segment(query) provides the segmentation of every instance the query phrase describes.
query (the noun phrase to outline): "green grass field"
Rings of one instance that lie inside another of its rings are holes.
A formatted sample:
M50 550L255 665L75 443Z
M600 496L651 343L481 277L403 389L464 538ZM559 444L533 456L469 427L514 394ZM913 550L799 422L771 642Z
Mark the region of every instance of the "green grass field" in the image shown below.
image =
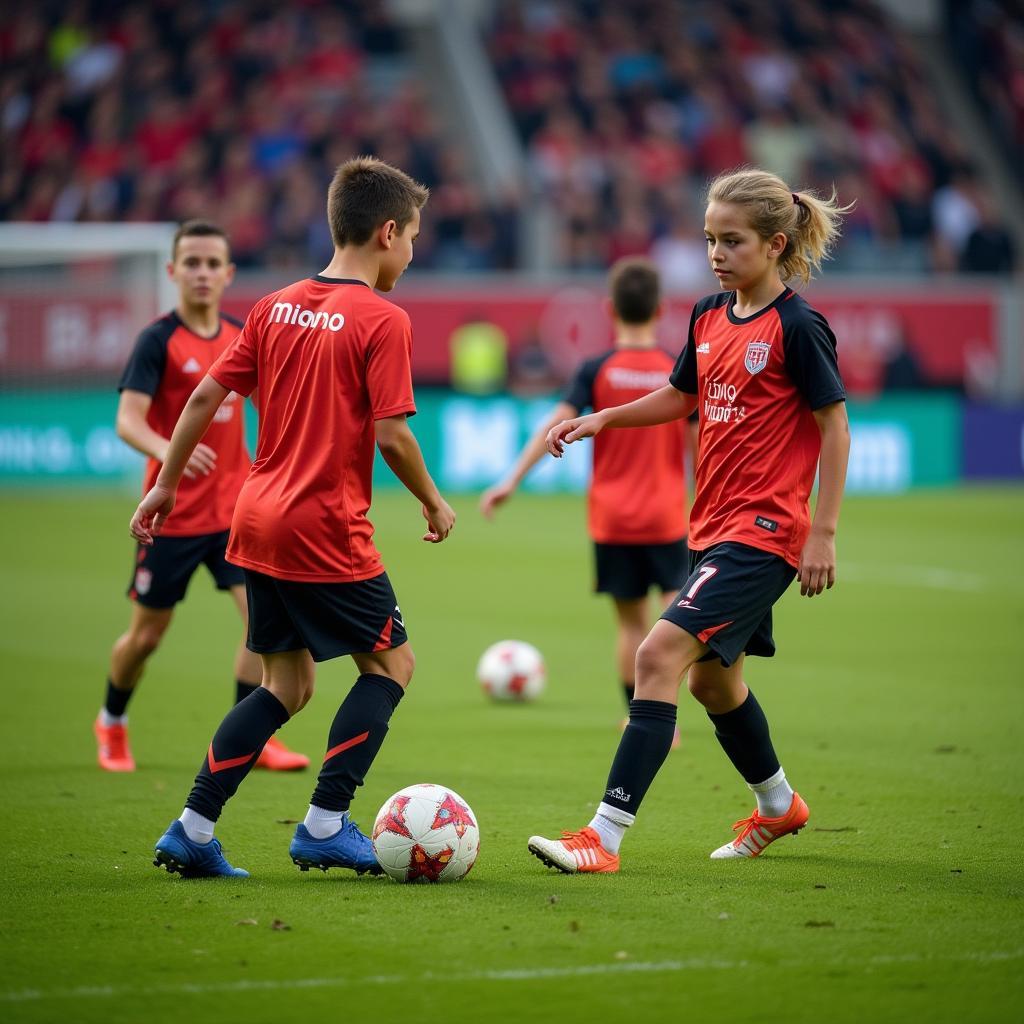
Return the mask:
M707 857L753 803L717 745L703 711L687 698L680 711L684 747L671 755L624 846L622 874L604 877L555 876L525 852L529 834L585 824L601 792L623 712L612 669L611 609L589 593L590 557L578 499L517 497L495 525L481 522L471 497L456 502L461 517L450 542L436 548L421 543L418 511L409 499L382 494L374 520L418 659L418 673L353 814L365 828L390 793L418 780L449 784L471 802L483 829L481 858L464 884L411 888L340 872L299 874L286 856L293 820L304 816L313 777L252 775L223 816L218 832L232 861L253 872L248 882L183 882L151 866L152 844L180 808L209 739L232 697L231 656L239 629L231 604L200 576L130 708L137 774L111 777L95 767L91 724L101 700L110 643L126 624L132 497L4 495L0 507L0 666L5 684L0 733L0 783L3 787L0 1021L281 1022L302 1019L517 1021L1005 1021L1019 1019L1024 980L1021 742L1024 635L1024 490L978 490L847 501L840 537L840 585L811 602L791 591L776 609L777 659L750 662L747 677L767 711L786 771L812 807L810 827L754 862L712 862ZM532 707L486 704L474 680L475 659L488 643L507 636L531 640L545 652L550 674L548 693ZM316 756L354 671L345 659L322 667L315 700L282 734L289 744Z

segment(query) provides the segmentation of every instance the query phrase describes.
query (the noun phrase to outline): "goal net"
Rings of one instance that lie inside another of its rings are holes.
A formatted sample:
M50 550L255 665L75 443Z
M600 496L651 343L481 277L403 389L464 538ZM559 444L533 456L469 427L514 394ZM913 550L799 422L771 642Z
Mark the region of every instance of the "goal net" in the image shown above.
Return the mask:
M15 484L118 482L136 479L141 458L115 437L116 383L139 330L176 302L176 292L165 271L175 224L90 225L52 224L0 224L0 487Z

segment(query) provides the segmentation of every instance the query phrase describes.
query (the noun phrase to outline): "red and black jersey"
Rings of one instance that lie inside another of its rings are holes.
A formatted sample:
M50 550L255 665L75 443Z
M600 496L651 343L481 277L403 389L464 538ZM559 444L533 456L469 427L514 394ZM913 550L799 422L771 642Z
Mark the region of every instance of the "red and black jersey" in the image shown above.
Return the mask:
M159 318L139 334L118 386L119 391L131 390L145 393L153 398L146 417L148 425L163 437L169 438L189 397L222 352L235 340L242 325L237 319L221 313L218 333L209 339L193 332L174 311ZM183 476L178 490L175 507L161 533L170 536L194 536L223 531L230 527L234 505L251 462L245 444L243 402L232 392L221 406L201 441L217 453L216 467L211 474L191 479ZM143 487L145 494L156 480L161 464L151 457L146 464Z
M699 433L695 498L690 517L690 546L701 551L722 541L735 541L775 553L796 567L810 527L809 502L820 452L820 433L812 412L846 398L837 363L836 340L824 317L788 288L768 306L747 318L734 315L735 293L721 293L701 299L693 309L687 345L674 368L670 382L681 392L698 395Z
M674 542L687 535L685 464L685 421L675 422L640 428L602 431L594 438L592 475L588 496L589 529L593 541L611 544L656 544ZM579 411L592 407L594 411L631 402L666 385L674 360L657 348L617 348L581 364L564 398Z
M360 582L384 571L369 518L375 445L374 420L415 413L411 372L412 333L409 315L360 281L315 276L259 300L236 341L211 370L211 375L223 386L248 396L256 388L260 425L256 457L236 504L227 555L230 562L277 578L302 582Z

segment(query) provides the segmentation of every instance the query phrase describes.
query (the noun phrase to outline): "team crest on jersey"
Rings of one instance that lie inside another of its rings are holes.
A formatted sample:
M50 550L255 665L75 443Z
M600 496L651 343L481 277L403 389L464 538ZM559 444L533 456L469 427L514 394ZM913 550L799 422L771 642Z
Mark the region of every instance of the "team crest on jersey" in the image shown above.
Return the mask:
M757 340L748 344L744 360L745 367L752 374L756 374L763 370L767 365L771 346L770 342Z
M135 589L138 594L143 595L147 594L151 587L152 581L152 572L144 567L139 567L136 572L135 579Z

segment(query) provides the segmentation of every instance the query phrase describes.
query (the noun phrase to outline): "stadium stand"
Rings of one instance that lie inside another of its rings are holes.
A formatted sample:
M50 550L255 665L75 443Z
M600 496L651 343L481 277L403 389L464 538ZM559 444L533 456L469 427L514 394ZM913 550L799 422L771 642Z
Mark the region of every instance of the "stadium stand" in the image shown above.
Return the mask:
M528 180L499 195L494 172L481 165L478 132L459 124L437 84L446 75L416 43L428 33L385 0L338 5L319 0L284 7L259 0L131 5L111 0L48 1L0 13L0 221L171 221L213 214L228 227L240 267L290 268L324 261L331 250L321 214L323 192L334 165L355 152L372 152L405 168L432 188L431 212L417 248L416 269L469 272L515 269L601 271L623 254L651 253L671 286L684 290L704 279L705 255L699 217L701 188L715 172L749 162L858 201L836 255L835 269L878 273L946 271L1008 273L1018 264L1014 243L974 154L939 101L907 30L869 0L794 0L770 6L753 0L521 0L477 5L484 48L502 91L495 93ZM1024 25L1017 0L948 3L946 35L1011 164L1019 169L1024 142Z
M251 0L214 4L179 4L158 0L141 6L116 3L49 3L6 9L0 20L0 129L4 142L0 165L0 219L16 221L150 221L216 215L231 233L236 261L242 266L303 267L325 261L332 251L322 217L323 195L336 163L356 152L372 152L405 168L433 189L432 214L418 246L417 266L461 271L503 269L515 264L515 239L507 213L488 205L467 170L458 142L444 135L417 80L415 61L384 3L275 5Z
M597 268L626 253L654 251L670 282L685 287L702 271L703 243L696 212L703 183L717 171L748 162L771 168L787 179L826 189L835 181L842 197L858 202L837 255L838 268L912 271L972 269L967 241L975 226L987 218L994 233L1003 230L991 210L986 214L971 159L936 100L909 38L879 7L863 2L761 4L755 0L700 1L650 0L615 6L588 0L526 0L500 4L487 33L487 46L529 155L533 187L561 214L561 263L575 269ZM1015 60L1020 77L1020 26L1002 36L999 49L1005 66ZM997 266L991 258L986 270L1011 270L1012 256ZM1005 118L1011 109L1010 96L998 109ZM1000 87L1010 91L1014 80L1004 75Z

